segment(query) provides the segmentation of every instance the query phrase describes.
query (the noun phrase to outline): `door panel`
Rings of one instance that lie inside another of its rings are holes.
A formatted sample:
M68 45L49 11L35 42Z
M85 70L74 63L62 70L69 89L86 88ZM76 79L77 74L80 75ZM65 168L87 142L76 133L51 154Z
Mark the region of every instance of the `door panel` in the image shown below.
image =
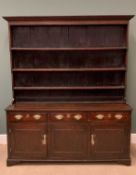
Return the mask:
M47 148L46 135L46 124L42 123L11 123L9 127L9 154L11 158L25 159L26 158L27 160L35 158L36 159L41 159L46 157Z
M62 159L69 160L86 158L88 155L88 140L89 132L88 125L83 123L82 124L76 123L71 123L65 122L55 123L55 122L49 124L49 135L48 139L49 147L49 158L54 159Z
M102 124L101 122L101 125L97 124L92 126L92 135L91 140L93 144L92 143L91 152L91 156L95 159L110 159L127 158L127 157L129 150L129 133L128 128L124 125L118 125L110 124L112 125Z

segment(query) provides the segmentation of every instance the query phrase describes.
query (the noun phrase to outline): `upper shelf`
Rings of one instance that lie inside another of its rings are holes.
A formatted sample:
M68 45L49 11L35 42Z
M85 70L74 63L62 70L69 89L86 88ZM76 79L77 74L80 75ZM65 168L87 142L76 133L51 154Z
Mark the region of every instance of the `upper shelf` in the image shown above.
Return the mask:
M65 47L57 48L32 48L24 47L26 48L20 47L11 47L11 50L14 51L99 51L114 50L125 50L128 48L126 47L89 47L81 48L83 47L79 48L69 48Z

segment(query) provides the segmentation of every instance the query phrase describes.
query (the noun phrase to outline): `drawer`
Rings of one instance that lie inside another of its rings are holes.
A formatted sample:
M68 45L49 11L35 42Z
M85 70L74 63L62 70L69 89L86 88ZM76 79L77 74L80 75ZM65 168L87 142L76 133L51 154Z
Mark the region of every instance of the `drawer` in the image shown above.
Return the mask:
M29 113L25 112L12 112L8 113L8 117L7 115L9 121L17 122L22 121L45 121L47 119L47 115L43 113L37 113L39 112L35 113L32 112L32 113L27 112Z
M48 118L50 122L51 121L59 121L57 122L62 121L76 121L74 122L87 121L88 119L88 118L86 114L87 113L81 113L77 112L73 113L65 113L59 112L61 113L56 112L58 113L51 113Z
M129 119L129 113L125 112L93 112L89 114L88 115L88 119L89 121L94 120L100 120L98 121L103 120L109 120L120 121L124 121Z

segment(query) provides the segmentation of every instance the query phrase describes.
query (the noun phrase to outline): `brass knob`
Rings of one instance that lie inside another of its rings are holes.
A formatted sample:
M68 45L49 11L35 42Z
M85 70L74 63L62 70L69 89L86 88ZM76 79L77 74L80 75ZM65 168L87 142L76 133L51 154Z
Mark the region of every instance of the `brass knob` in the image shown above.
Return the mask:
M74 115L74 117L76 120L80 120L82 117L82 115L81 114L78 114Z
M104 117L104 115L102 114L97 114L95 117L100 120L102 120Z
M26 114L26 118L29 118L30 116L30 114Z
M67 114L67 115L68 120L71 116L70 114Z
M59 120L60 120L64 118L65 117L61 114L59 114L54 117Z
M121 114L115 114L115 116L114 117L119 120L123 118L123 115Z
M14 116L15 119L20 120L24 117L22 116L24 115L18 114Z
M33 115L33 117L35 120L39 120L42 116L38 114L34 114L36 115Z
M112 116L112 114L109 113L108 116L109 120Z

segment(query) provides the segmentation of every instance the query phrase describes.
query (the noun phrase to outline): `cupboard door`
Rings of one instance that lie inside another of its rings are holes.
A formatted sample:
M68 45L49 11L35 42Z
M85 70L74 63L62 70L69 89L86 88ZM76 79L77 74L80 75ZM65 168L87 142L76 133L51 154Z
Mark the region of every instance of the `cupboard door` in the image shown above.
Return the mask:
M93 159L104 160L111 159L109 160L123 158L129 158L127 157L129 154L129 128L123 124L117 125L119 124L112 125L108 124L104 124L100 123L102 124L97 124L92 126L91 131L92 131L91 136L91 158L93 157Z
M46 135L46 124L42 123L11 123L8 130L9 134L9 154L10 158L21 159L25 159L29 160L34 158L35 159L42 159L46 157L47 148Z
M85 158L88 156L88 144L89 132L89 128L87 124L83 123L78 123L60 122L53 122L49 124L48 139L48 145L49 143L48 152L49 150L48 155L50 159L73 160L75 159L76 160L80 159Z

